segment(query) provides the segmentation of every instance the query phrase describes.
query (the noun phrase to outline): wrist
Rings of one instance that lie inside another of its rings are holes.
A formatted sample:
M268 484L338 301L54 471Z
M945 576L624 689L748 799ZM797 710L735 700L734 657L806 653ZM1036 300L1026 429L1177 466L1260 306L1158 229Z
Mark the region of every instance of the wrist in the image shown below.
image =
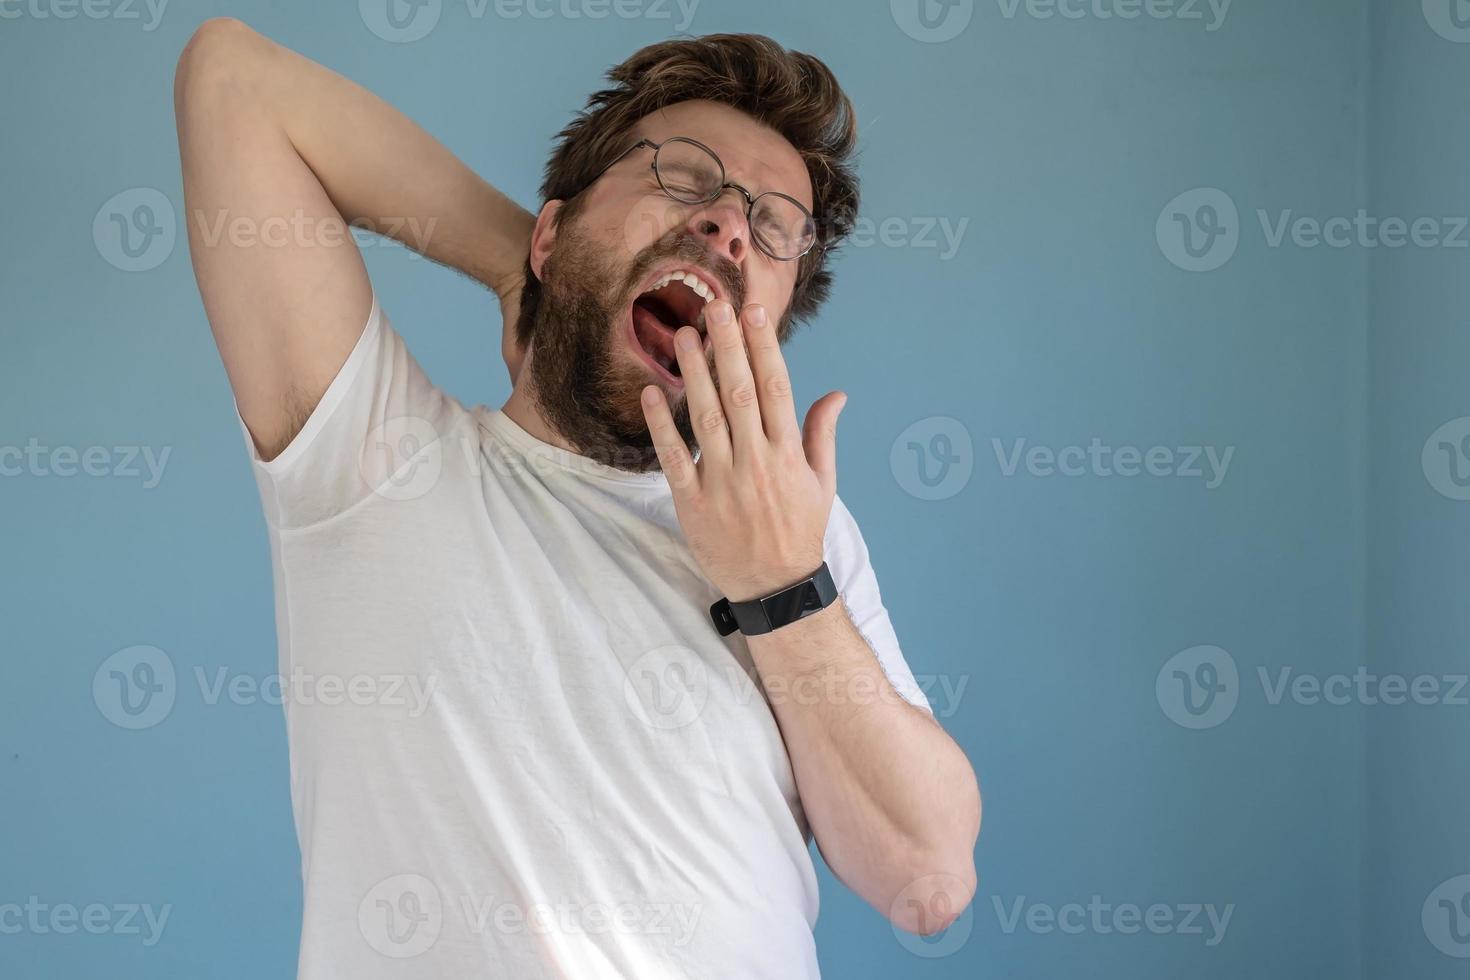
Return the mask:
M733 603L758 600L809 578L824 561L824 556L820 551L811 555L800 557L792 561L784 561L778 566L767 566L723 588L723 595Z
M760 635L776 631L827 608L836 602L839 595L826 562L820 562L816 567L796 576L788 575L781 580L786 584L769 589L758 590L748 598L722 598L710 607L710 616L718 632L723 636L738 630L748 636Z

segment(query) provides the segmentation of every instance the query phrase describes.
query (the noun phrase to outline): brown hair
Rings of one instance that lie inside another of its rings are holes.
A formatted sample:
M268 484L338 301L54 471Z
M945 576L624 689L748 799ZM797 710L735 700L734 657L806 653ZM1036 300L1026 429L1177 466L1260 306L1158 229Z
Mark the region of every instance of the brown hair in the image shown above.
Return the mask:
M832 274L826 267L827 257L853 225L859 202L858 180L851 164L857 137L853 108L828 67L814 56L785 49L771 38L754 34L716 34L693 38L673 39L646 46L606 73L613 86L594 93L581 113L560 132L540 189L543 200L566 200L556 220L576 214L579 196L607 163L624 150L633 125L652 112L679 102L702 98L740 110L784 137L804 160L812 185L817 237L815 246L801 259L790 305L778 328L781 340L787 340L794 324L811 318L830 293ZM528 262L517 330L518 342L524 347L531 339L540 288Z

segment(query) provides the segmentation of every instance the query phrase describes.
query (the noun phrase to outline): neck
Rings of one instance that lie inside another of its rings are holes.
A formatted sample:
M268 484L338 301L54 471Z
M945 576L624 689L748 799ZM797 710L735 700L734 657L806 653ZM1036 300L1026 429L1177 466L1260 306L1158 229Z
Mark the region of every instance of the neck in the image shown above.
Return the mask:
M592 445L575 446L553 423L544 409L535 383L532 378L531 361L534 354L528 353L518 372L510 395L500 410L512 421L530 435L547 444L613 468L635 473L646 473L658 468L657 456L651 445L636 447L621 444L613 432L594 426L590 426Z
M576 448L557 431L546 419L541 410L529 368L531 354L528 353L515 382L511 394L501 410L521 428L541 441L571 452L576 452Z

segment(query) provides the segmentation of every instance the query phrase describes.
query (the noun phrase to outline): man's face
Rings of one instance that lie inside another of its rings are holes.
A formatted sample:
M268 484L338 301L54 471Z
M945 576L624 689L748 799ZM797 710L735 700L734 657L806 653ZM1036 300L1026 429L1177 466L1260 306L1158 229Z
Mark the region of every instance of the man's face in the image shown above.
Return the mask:
M538 225L532 260L542 287L528 366L538 402L549 423L585 455L626 470L645 471L657 466L638 398L647 384L658 384L669 397L677 426L692 450L694 441L673 344L674 331L686 324L704 333L702 307L712 298L725 299L738 311L748 304L764 305L773 323L781 323L790 302L800 262L775 260L754 244L746 221L746 198L732 188L707 205L680 204L665 195L652 170L654 149L645 146L626 155L583 194L579 210L552 230L544 219ZM658 142L682 135L712 148L725 166L726 179L752 192L781 191L812 209L811 182L800 156L784 138L737 110L711 102L693 101L672 105L643 119L627 137L626 146L645 138Z

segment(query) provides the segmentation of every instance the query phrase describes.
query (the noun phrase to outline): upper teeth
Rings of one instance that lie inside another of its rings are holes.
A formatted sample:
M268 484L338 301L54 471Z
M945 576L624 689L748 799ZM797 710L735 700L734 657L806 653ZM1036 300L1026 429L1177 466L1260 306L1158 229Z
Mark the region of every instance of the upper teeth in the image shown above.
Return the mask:
M675 271L666 275L657 281L649 288L649 292L655 291L674 281L682 281L701 297L706 304L715 299L715 294L707 284L692 273L680 271Z

